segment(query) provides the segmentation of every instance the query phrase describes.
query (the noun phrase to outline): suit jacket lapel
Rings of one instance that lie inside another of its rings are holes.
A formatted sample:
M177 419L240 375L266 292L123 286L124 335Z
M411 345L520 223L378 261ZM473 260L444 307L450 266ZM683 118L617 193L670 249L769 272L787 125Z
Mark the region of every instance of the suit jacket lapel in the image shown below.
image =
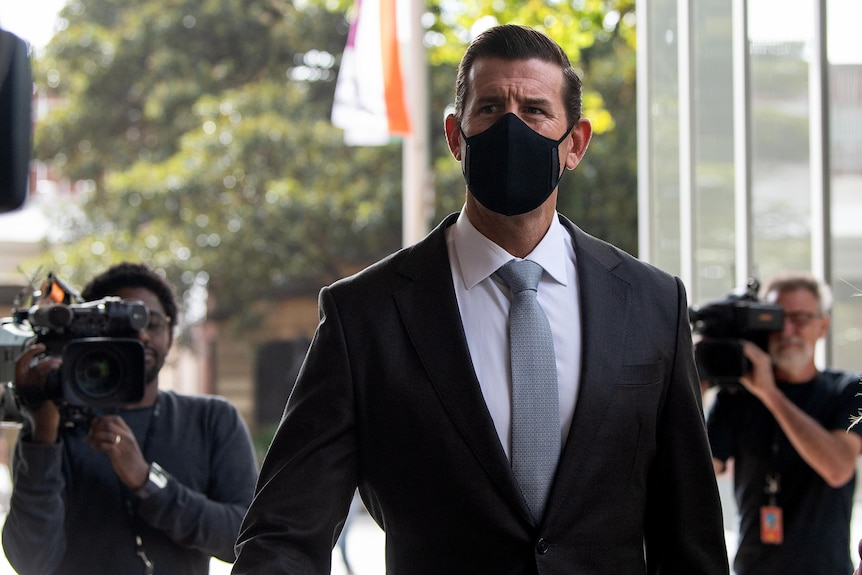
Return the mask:
M588 464L593 437L603 425L614 424L613 414L608 413L621 364L618 350L627 326L629 284L615 275L612 270L623 261L609 245L586 234L565 218L561 219L574 238L580 298L582 341L582 364L578 399L572 423L557 471L557 477L578 477L578 469ZM565 501L571 494L572 481L555 481L550 497L548 515L552 515L554 508L566 508Z
M445 238L445 228L454 223L457 213L442 222L427 238L414 245L398 271L413 281L394 295L406 329L429 377L450 418L494 483L513 503L526 518L528 513L497 434L474 371L462 325L454 290Z
M456 213L445 220L423 240L411 248L398 271L412 281L394 295L405 326L427 373L453 423L488 473L489 477L527 520L530 516L499 441L472 365L455 296L445 239L445 229L457 219ZM623 339L628 313L628 283L614 275L613 269L623 261L611 246L586 234L563 217L563 224L573 236L577 261L583 340L581 377L578 403L557 472L560 477L577 477L577 469L588 462L593 437L602 426L613 420L608 412L621 363L615 351ZM554 482L546 520L556 506L564 509L573 481Z

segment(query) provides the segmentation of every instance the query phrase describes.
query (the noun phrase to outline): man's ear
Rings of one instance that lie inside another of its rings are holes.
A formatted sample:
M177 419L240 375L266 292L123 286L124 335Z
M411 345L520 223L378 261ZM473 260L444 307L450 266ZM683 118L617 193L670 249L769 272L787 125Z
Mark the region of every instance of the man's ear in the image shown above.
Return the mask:
M460 124L453 114L448 114L445 119L444 123L444 127L446 134L447 143L450 151L457 161L461 161L461 143Z
M824 338L828 336L829 329L831 322L831 316L824 314L821 319L821 328L819 338Z
M569 169L574 169L580 162L584 156L588 147L592 133L591 122L585 118L581 118L573 127L569 136L569 141L571 142L571 146L566 156L565 166Z

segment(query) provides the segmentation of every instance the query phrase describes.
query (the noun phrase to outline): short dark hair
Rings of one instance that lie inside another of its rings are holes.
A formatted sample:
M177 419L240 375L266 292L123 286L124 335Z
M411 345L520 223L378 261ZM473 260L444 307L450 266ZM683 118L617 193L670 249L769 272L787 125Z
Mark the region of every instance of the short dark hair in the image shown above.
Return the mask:
M460 121L463 115L465 102L468 95L468 78L476 58L497 58L511 61L518 60L537 59L557 65L561 68L564 77L563 100L566 109L569 126L574 125L582 116L582 83L564 51L555 41L545 34L527 26L507 24L493 27L485 31L475 38L468 47L459 65L456 82L455 107L455 117Z
M125 288L145 288L157 296L171 324L176 326L178 310L177 300L172 287L164 278L146 265L141 263L124 262L113 266L92 279L82 290L81 295L87 302L115 295L118 290Z

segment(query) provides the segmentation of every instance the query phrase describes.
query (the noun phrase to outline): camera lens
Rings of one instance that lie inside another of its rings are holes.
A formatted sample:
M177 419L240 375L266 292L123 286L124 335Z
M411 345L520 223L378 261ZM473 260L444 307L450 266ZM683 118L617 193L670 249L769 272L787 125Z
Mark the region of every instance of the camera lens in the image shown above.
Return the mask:
M128 338L97 338L76 339L68 343L63 351L62 398L72 405L96 407L118 407L139 401L143 398L145 383L145 367L144 348L140 340Z
M83 396L95 399L109 396L114 392L123 372L123 366L115 355L105 350L93 350L78 358L71 372L73 381L71 383Z

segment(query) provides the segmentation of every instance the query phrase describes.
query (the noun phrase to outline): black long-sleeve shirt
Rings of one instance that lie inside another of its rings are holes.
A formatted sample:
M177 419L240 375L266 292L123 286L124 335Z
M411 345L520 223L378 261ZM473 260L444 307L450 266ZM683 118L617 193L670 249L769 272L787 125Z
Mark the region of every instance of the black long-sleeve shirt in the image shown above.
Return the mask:
M61 431L60 441L52 445L33 444L26 424L15 448L13 464L13 491L10 508L3 530L3 544L8 560L21 575L37 574L88 575L95 573L144 574L144 564L136 553L136 535L141 537L143 550L159 575L204 575L208 572L211 555L230 562L234 560L234 544L243 515L251 501L257 474L257 465L250 436L236 409L222 398L211 396L192 396L160 391L155 407L119 411L120 416L129 424L147 461L158 463L170 476L166 487L148 498L139 499L121 483L105 454L95 452L83 440L87 430L81 427Z

